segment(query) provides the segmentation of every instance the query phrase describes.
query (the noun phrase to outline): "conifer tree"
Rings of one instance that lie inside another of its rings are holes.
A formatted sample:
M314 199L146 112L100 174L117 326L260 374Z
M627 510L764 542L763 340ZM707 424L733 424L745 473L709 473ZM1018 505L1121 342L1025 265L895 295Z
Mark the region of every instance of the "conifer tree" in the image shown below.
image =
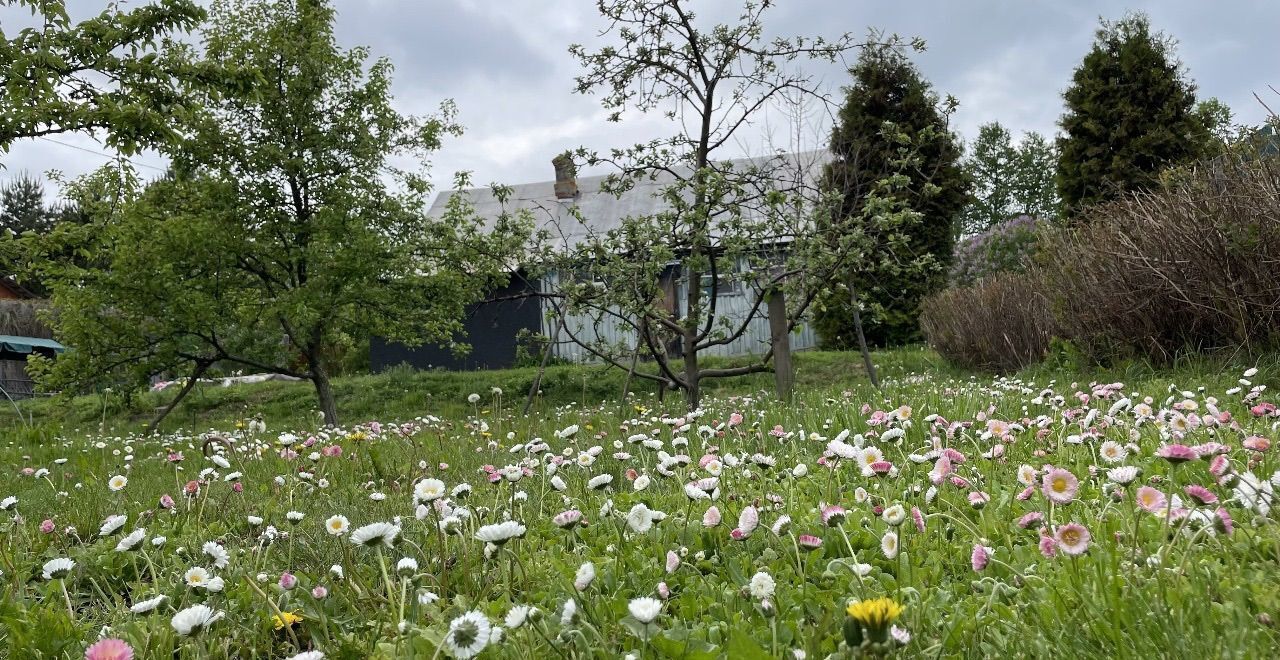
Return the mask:
M878 246L878 257L864 260L848 272L842 284L853 288L856 297L843 287L833 287L822 299L814 320L825 347L848 348L857 345L853 300L858 297L867 308L862 316L868 341L879 345L908 342L918 338L918 306L924 295L943 285L955 243L952 225L968 200L968 180L958 163L962 151L956 136L946 124L955 101L949 97L944 104L908 58L899 49L884 47L865 50L851 71L854 81L845 91L846 97L829 144L835 158L825 173L826 185L842 193L842 217L857 217L869 195L881 181L902 174L910 180L895 193L901 203L920 214L920 219L909 227L874 240L880 232L872 217L862 228ZM916 156L912 165L903 171L901 160L905 142L913 145Z
M1206 122L1196 111L1195 84L1189 80L1176 56L1174 40L1162 33L1153 31L1148 18L1137 12L1114 22L1103 21L1091 49L1075 72L1072 83L1065 93L1066 112L1059 122L1064 133L1058 138L1059 160L1057 186L1068 215L1083 206L1113 199L1123 192L1150 188L1163 168L1200 157L1208 144Z

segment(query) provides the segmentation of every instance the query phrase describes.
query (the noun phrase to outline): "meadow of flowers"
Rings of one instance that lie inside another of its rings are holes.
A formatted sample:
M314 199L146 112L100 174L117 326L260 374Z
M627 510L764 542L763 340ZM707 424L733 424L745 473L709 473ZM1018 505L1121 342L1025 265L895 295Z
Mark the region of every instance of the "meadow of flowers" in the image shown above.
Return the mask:
M925 375L897 378L882 389L802 396L792 405L753 397L719 398L692 415L634 404L548 409L527 417L503 407L500 391L471 396L464 415L369 422L338 429L279 427L257 418L223 429L155 436L72 433L39 446L7 442L0 481L0 640L9 658L574 658L1079 657L1275 657L1280 600L1280 529L1272 517L1280 471L1272 448L1280 418L1262 379L1250 369L1230 388L1178 382L1141 391L1121 383L956 379Z

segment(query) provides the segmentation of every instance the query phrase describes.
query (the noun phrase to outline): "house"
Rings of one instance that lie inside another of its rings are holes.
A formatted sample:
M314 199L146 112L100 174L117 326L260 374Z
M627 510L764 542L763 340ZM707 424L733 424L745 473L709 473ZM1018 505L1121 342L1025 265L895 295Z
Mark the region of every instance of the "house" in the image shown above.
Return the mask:
M464 323L471 352L464 357L455 357L448 346L431 345L413 348L375 338L371 342L371 367L376 371L403 364L419 368L474 369L512 367L531 351L521 349L532 335L552 342L552 356L566 362L593 362L593 356L581 343L605 342L616 346L634 346L637 340L632 325L604 312L569 313L562 323L550 298L537 295L555 292L563 274L554 272L534 279L517 269L507 287L495 292L485 301L472 306ZM555 244L568 248L622 225L625 218L650 215L665 208L661 192L675 180L672 174L662 174L651 180L643 180L621 195L601 190L607 176L576 177L569 159L555 159L556 179L511 186L502 200L489 188L446 191L437 196L429 212L439 218L454 195L465 195L481 219L492 220L504 212L527 210L536 222L535 230L544 231ZM729 343L703 350L700 354L727 356L762 354L770 348L771 334L766 313L739 284L710 283L710 276L703 276L702 287L717 286L719 316L734 323L749 320L746 333ZM831 157L826 150L769 156L770 163L781 159L780 176L798 175L809 181L815 180ZM678 319L688 283L682 276L679 262L670 264L664 269L660 278L663 302ZM814 348L818 342L811 324L800 324L790 336L792 350ZM681 354L678 339L666 347L672 356ZM728 164L750 165L763 159L741 159Z
M42 302L33 298L26 289L12 284L12 279L0 277L0 401L29 398L35 394L35 384L26 370L28 356L36 354L51 358L65 350L61 344L53 340L51 330L39 317Z
M36 298L37 296L19 284L14 278L7 276L0 276L0 300L28 300Z

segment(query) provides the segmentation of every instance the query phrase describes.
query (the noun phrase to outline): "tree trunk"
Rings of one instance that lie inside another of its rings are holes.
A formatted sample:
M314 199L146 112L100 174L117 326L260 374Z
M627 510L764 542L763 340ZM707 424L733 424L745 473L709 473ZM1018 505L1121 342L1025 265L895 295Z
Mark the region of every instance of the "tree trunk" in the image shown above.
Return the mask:
M159 425L177 406L193 389L199 378L207 372L212 363L200 362L197 363L193 372L189 379L179 391L175 397L144 429L144 434L149 434L155 431Z
M876 389L880 387L876 370L868 348L863 328L860 311L860 302L854 286L850 283L848 287L850 292L851 306L854 323L865 368L872 384Z
M629 368L623 386L621 395L620 404L625 406L628 395L630 391L630 386L637 367L639 353L641 346L641 340L637 338L637 342L632 354Z
M687 406L690 413L700 406L700 374L697 353L693 347L695 330L686 330L685 335L684 359L685 373L685 389Z
M336 427L339 423L335 399L328 374L317 355L309 355L311 379L315 387L319 405L324 418L324 425L330 427Z
M555 328L553 334L544 350L538 371L527 396L522 415L528 415L535 397L540 388L542 379L549 362L550 357L555 345L558 341L559 335L565 323L565 319L562 313Z
M787 401L791 399L794 382L794 375L784 296L780 288L769 291L767 306L774 365L776 395L780 400Z

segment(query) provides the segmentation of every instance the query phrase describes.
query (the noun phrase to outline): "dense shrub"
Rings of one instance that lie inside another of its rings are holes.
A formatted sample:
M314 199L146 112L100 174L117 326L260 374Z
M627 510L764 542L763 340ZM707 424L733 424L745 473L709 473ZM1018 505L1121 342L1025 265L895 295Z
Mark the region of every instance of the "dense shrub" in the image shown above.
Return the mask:
M1061 334L1095 360L1134 356L1164 362L1183 350L1239 349L1252 350L1274 346L1280 339L1280 165L1275 158L1247 159L1222 158L1169 178L1160 190L1135 195L1088 210L1073 228L1046 232L1033 275L1048 294Z
M1255 352L1280 346L1280 178L1280 161L1275 158L1221 158L1165 177L1161 188L1091 208L1069 227L1044 227L1039 233L1037 255L1026 273L989 276L978 283L946 290L923 302L921 324L926 338L945 358L960 365L1001 370L1023 366L1045 354L1052 338L1060 338L1090 362L1135 358L1165 363L1182 352L1225 349Z
M925 300L921 310L921 329L928 343L950 362L964 367L1002 371L1012 370L1035 363L1045 356L1055 332L1052 314L1036 280L1025 273L998 273L971 285L948 289Z
M993 274L1007 272L1022 272L1028 259L1036 252L1038 234L1044 223L1028 215L1022 215L991 227L980 233L962 240L957 246L950 276L952 284L966 285Z

